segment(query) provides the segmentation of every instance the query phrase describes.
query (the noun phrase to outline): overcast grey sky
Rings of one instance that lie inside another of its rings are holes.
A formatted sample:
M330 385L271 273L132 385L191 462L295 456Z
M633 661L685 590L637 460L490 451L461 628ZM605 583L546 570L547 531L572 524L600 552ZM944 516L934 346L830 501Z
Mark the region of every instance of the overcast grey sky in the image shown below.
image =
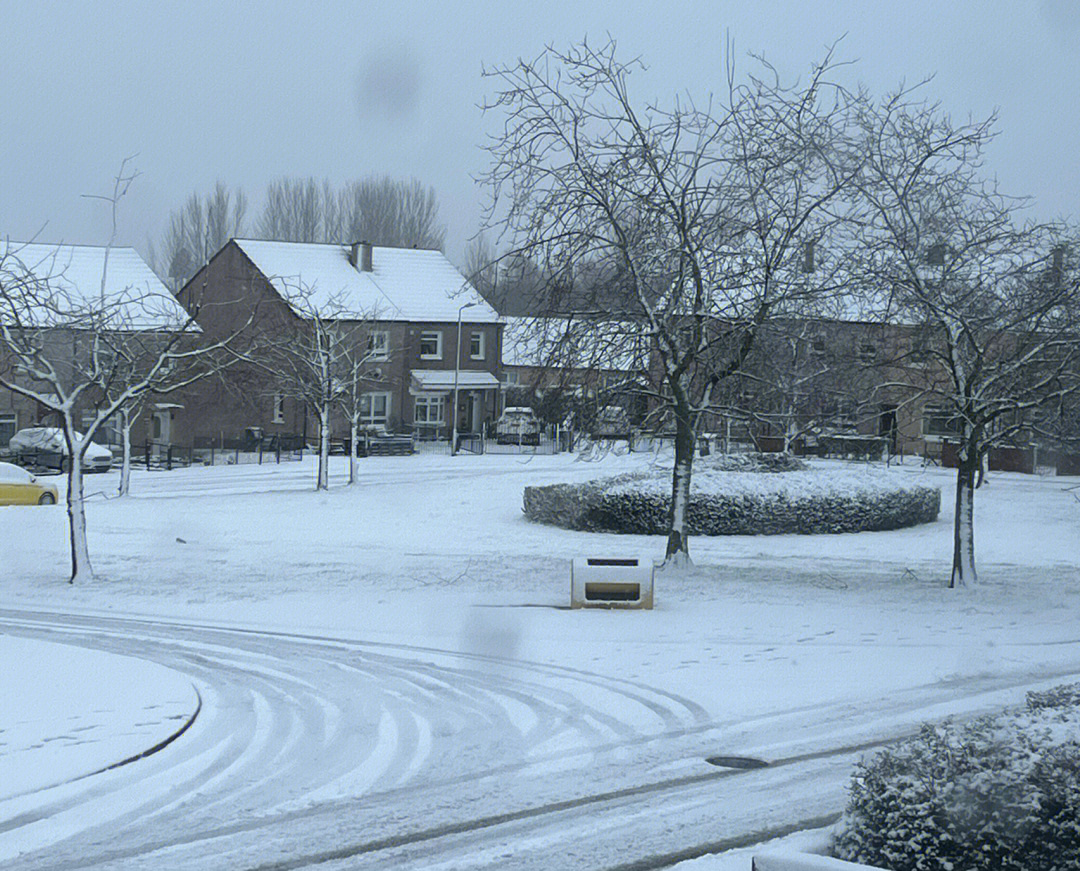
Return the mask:
M562 47L583 37L614 36L624 57L641 56L650 70L634 77L634 91L643 99L721 90L726 31L735 40L736 56L762 52L784 72L800 73L841 35L840 57L858 61L852 76L876 92L935 73L928 91L956 116L1001 114L989 165L1008 192L1034 195L1042 217L1076 216L1080 210L1080 2L1065 0L854 2L567 2L201 2L59 2L0 0L5 41L0 60L0 233L12 239L101 244L109 235L106 209L80 194L106 192L122 157L135 153L141 175L123 206L120 242L146 251L147 238L158 238L170 212L192 191L206 192L218 179L245 187L257 208L267 182L284 175L325 177L336 183L373 174L417 178L436 187L448 232L446 250L455 262L479 222L482 194L471 179L484 165L480 103L493 86L480 78L481 67L535 55L548 41Z

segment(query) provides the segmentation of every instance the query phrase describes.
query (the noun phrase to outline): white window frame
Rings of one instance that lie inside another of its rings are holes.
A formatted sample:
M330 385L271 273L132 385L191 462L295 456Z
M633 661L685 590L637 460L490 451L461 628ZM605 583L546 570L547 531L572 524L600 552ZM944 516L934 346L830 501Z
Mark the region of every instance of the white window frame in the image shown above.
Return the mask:
M419 359L426 360L443 360L443 335L441 330L425 330L420 332L420 337L419 341L420 349ZM425 341L434 336L436 348L435 353L423 353L423 346Z
M446 425L446 396L441 393L436 394L417 394L414 398L414 410L413 419L414 425L424 427L437 427ZM437 407L440 416L436 419L430 418L432 407ZM425 409L423 420L419 419L419 412L421 408Z
M359 422L365 426L387 426L391 411L392 394L388 391L373 391L360 394L360 411ZM376 413L376 404L379 399L383 400L384 408L382 414ZM365 401L367 408L365 412Z
M272 396L272 403L271 422L274 424L285 424L285 396L281 393L274 393Z
M520 377L521 372L508 370L504 370L502 374L502 382L504 389L514 387L520 386L521 382Z
M389 360L389 330L373 330L368 333L368 359L372 361L385 361Z
M473 330L470 336L470 359L475 360L485 360L486 343L485 334L482 330ZM479 351L474 351L474 342Z

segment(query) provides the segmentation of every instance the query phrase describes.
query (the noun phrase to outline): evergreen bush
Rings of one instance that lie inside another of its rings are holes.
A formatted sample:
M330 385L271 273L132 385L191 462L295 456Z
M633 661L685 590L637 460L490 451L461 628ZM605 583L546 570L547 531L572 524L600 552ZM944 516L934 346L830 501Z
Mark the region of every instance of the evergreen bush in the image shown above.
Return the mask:
M823 473L803 473L792 491L732 487L730 493L724 491L725 472L710 474L706 489L693 491L688 505L687 526L690 535L814 534L888 530L934 521L940 512L940 490L931 487L888 484L832 487L828 476ZM662 489L664 482L646 474L630 474L578 484L558 484L524 489L523 510L528 519L570 529L635 534L666 534L671 495Z
M1040 694L1027 710L978 720L966 725L924 726L918 736L882 751L856 767L848 807L832 849L838 858L901 871L1080 871L1080 714L1076 685Z

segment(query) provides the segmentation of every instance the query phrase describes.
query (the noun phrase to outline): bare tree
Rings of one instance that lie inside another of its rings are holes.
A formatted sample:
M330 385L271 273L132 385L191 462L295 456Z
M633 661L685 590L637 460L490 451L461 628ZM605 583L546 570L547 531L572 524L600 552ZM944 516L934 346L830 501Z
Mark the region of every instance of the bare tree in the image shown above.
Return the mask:
M723 415L747 427L756 442L758 435L778 440L784 452L800 446L832 449L831 441L852 451L858 446L866 457L881 449L881 406L878 394L884 351L881 325L855 321L845 298L839 297L800 315L796 312L782 318L775 318L763 326L751 355L718 404Z
M977 474L990 447L1030 434L1039 420L1058 413L1080 389L1080 331L1076 247L1065 243L1060 228L1021 221L1018 212L1025 202L1005 196L980 170L984 150L992 136L992 121L955 125L937 106L919 100L909 91L901 91L873 106L867 103L863 117L865 165L860 190L870 208L864 242L865 276L873 286L889 290L882 302L885 317L899 325L892 384L886 385L902 397L934 409L955 441L957 457L953 559L949 587L975 584L974 495Z
M367 364L381 358L386 346L373 343L372 319L369 314L350 310L344 299L332 294L324 299L314 288L302 285L290 285L283 281L281 292L291 311L291 316L275 319L272 329L263 329L246 357L270 375L283 394L302 402L314 411L318 425L319 443L316 489L327 489L329 482L329 454L335 408L342 407L349 412L352 452L355 457L358 429L363 410L365 388L375 377ZM355 478L355 466L350 462L350 484Z
M628 89L629 75L640 64L619 62L613 42L596 49L584 42L564 52L548 49L535 59L488 71L500 90L488 110L502 114L502 129L488 147L492 164L484 179L493 195L488 220L512 254L532 261L557 286L575 289L586 266L593 306L577 298L575 308L590 310L593 324L614 318L637 325L624 331L627 342L649 346L653 417L675 428L675 452L666 560L680 562L689 559L686 521L696 436L722 385L742 369L762 325L796 301L802 304L836 290L831 279L844 246L837 241L857 157L850 140L851 97L830 81L831 57L814 67L805 84L787 85L765 64L762 75L737 85L729 68L727 106L681 99L666 108L635 103ZM831 251L834 262L807 280L804 252L809 242ZM603 369L605 361L585 350L581 364Z
M338 344L339 352L336 356L335 377L338 386L337 401L349 425L349 449L348 484L357 483L357 459L361 430L367 432L376 427L367 425L365 421L372 421L381 414L376 405L388 384L381 363L389 360L391 351L388 344L388 331L376 329L377 319L374 314L362 321L346 320L339 322L341 330L349 339Z
M321 183L310 177L305 179L281 178L269 185L257 229L260 238L284 241L313 242L326 242L337 241L340 234L340 214L336 195L327 180Z
M109 196L96 197L111 205L113 221L109 244L101 251L98 293L91 292L86 270L71 263L74 248L7 244L0 254L0 386L32 400L59 418L66 448L67 498L71 555L71 583L93 576L87 541L82 469L89 444L106 423L137 406L149 395L165 395L180 391L226 364L222 357L227 342L204 343L198 340L199 328L169 292L146 286L119 286L110 278L109 263L116 232L116 207L137 175L124 160Z
M230 238L242 235L247 207L247 198L241 189L230 191L224 183L219 181L211 194L201 197L194 192L181 208L171 213L168 225L159 246L150 245L150 261L156 272L175 294Z
M339 228L337 238L332 240L344 244L364 240L379 245L441 249L444 241L446 227L439 222L437 200L434 188L426 187L418 180L402 181L383 177L351 182L342 189L338 197Z

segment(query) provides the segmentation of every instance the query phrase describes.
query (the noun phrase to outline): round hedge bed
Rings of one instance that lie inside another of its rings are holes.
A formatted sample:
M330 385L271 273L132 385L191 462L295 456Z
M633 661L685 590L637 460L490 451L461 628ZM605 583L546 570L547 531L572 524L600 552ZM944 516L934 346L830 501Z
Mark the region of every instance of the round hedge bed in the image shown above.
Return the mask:
M905 476L870 467L795 470L766 473L773 470L729 471L723 460L700 464L693 474L687 520L689 535L815 534L889 530L935 521L940 511L941 490L913 483ZM616 476L578 484L558 484L524 489L524 513L528 519L569 529L634 534L666 534L670 499L670 476L660 472Z

